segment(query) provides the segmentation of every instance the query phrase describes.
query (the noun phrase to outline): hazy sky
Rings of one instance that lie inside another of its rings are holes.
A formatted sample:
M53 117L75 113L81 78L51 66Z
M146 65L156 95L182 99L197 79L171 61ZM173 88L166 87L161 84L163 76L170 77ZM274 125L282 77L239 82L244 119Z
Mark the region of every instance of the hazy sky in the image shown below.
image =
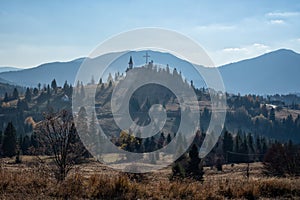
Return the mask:
M111 36L131 29L145 27L160 27L174 30L189 36L200 44L208 53L216 64L219 65L252 57L280 48L288 48L300 53L300 1L263 1L259 0L255 1L188 1L136 0L128 1L122 0L98 1L59 1L53 0L49 1L27 0L29 1L0 0L0 66L12 66L25 68L37 66L42 63L56 61L66 61L89 55L92 50L103 41Z

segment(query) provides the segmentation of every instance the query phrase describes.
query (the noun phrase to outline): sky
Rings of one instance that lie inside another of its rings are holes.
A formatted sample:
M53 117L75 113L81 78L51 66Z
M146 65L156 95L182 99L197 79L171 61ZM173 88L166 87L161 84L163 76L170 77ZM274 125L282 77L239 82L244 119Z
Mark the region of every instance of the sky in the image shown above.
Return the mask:
M291 49L300 54L300 1L255 0L251 1L211 1L189 0L185 1L173 0L153 0L149 1L143 0L113 0L109 1L99 0L80 1L76 0L71 1L61 0L44 1L34 0L0 0L0 66L10 66L22 68L28 68L37 66L43 63L58 61L68 61L78 58L88 56L97 46L110 37L122 32L138 28L149 27L156 27L170 29L186 35L198 43L208 54L217 66L257 56L281 48Z

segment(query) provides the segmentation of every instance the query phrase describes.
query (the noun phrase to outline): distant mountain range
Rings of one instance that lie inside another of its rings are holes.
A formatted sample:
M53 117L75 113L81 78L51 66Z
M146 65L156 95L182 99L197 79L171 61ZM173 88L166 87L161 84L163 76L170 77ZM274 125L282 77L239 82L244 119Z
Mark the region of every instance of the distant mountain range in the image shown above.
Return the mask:
M281 49L257 57L218 67L223 79L226 90L231 93L252 94L275 94L300 93L300 55L291 50ZM4 81L24 86L37 86L38 83L44 84L49 84L55 78L58 84L62 85L66 79L69 83L73 83L79 68L85 58L81 58L68 62L56 62L44 64L33 68L16 71L8 71L0 73L0 82ZM204 81L196 75L196 70L190 67L191 64L168 53L148 51L150 56L149 61L153 59L155 63L160 63L164 65L169 64L170 68L177 68L177 72L182 71L184 76L189 80L193 80L196 86L200 87L205 85ZM126 70L129 57L133 56L134 66L138 66L145 63L144 55L145 51L137 52L126 52L111 64L111 69L122 72ZM93 74L87 74L87 80L82 80L86 82L90 80ZM88 60L95 60L96 58Z
M22 69L14 67L0 67L0 73L3 72L13 71L22 70Z
M83 60L84 59L77 59L69 62L56 62L43 64L33 68L25 69L17 71L12 71L4 72L0 73L0 78L4 79L4 80L12 82L18 85L36 87L38 83L45 84L50 84L55 77L59 85L62 85L66 79L69 83L73 83L77 72Z
M300 54L296 53L291 50L281 49L254 58L245 60L238 62L225 65L220 67L220 71L222 75L227 91L232 92L239 92L243 94L247 93L258 94L275 94L300 93Z

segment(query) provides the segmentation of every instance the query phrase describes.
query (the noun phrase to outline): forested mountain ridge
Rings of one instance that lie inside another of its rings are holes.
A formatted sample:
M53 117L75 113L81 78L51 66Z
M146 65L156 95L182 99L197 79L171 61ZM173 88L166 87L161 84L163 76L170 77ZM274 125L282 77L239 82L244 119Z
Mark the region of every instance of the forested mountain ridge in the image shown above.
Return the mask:
M229 93L254 94L264 95L273 94L280 94L299 93L300 79L297 77L300 71L300 54L299 54L291 50L282 49L267 53L257 57L218 67L224 82L225 88ZM67 62L56 62L43 64L33 68L16 71L6 72L0 73L0 78L4 79L17 85L35 87L38 83L47 84L55 78L58 84L62 85L65 80L73 84L79 68L85 58L81 58ZM193 80L195 85L198 87L206 86L201 78L193 70L185 71L186 69L190 68L191 64L168 53L157 52L153 51L148 51L151 59L158 63L165 65L170 64L168 65L172 68L176 67L178 71L182 71L185 76L189 81ZM141 51L137 52L125 52L112 67L122 72L122 64L125 68L130 55L132 55L134 64L136 66L144 64L144 57L145 51ZM89 81L93 74L88 74Z

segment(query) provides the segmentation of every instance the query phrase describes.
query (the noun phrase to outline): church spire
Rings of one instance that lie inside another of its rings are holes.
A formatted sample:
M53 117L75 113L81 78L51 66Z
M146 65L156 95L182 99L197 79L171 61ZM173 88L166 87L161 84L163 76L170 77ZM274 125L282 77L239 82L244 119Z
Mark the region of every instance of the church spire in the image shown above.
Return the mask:
M128 62L129 67L127 68L132 69L133 67L133 65L132 56L130 56L129 63Z
M126 69L126 73L127 72L133 68L133 63L132 56L130 56L129 63L128 64L128 68Z

